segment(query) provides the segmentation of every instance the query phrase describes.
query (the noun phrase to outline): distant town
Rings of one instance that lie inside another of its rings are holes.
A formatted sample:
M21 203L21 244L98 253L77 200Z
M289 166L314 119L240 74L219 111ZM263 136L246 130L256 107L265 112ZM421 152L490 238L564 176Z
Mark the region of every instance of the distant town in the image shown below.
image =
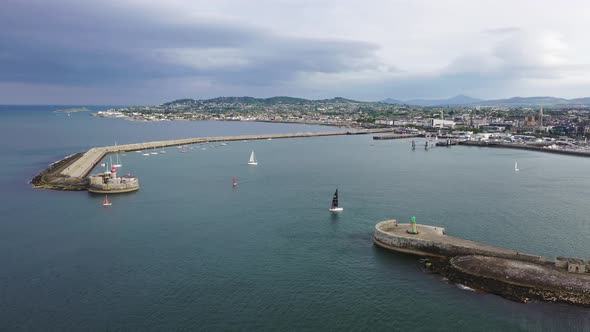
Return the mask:
M342 98L315 100L287 97L276 97L264 99L248 97L221 97L207 100L182 99L155 106L138 106L112 109L96 112L93 116L123 118L135 121L254 121L296 123L335 126L351 128L390 128L397 133L450 138L459 141L470 141L496 143L525 144L555 149L590 152L587 139L590 135L590 105L583 104L547 103L546 97L542 101L546 104L541 106L520 98L517 104L501 103L494 105L484 102L467 105L425 106L385 102L363 102Z

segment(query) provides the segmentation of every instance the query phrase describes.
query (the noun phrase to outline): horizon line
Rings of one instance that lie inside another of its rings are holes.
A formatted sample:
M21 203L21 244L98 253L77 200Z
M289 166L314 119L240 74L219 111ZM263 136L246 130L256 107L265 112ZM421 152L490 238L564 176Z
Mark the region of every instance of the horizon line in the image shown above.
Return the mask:
M378 100L369 100L371 101L350 98L348 97L336 96L329 98L320 98L316 99L301 97L297 97L285 95L278 95L270 97L256 97L249 95L241 95L243 96L234 95L220 96L208 98L200 98L202 99L188 97L178 98L162 102L158 104L134 104L130 103L120 104L97 104L93 103L87 104L80 104L66 103L62 104L58 103L0 103L0 106L72 106L101 106L99 107L108 106L124 107L137 106L153 106L184 99L201 100L209 100L219 98L242 98L246 97L258 99L267 99L279 97L283 97L301 99L312 101L326 100L339 98L368 103L379 103L388 99L397 100L401 102L406 102L415 100L428 101L434 101L451 99L457 97L465 97L477 99L482 102L498 100L506 100L516 98L554 98L568 100L583 99L590 98L590 97L577 97L571 98L557 97L548 95L518 96L506 97L502 98L484 99L474 97L464 94L459 94L449 97L427 98L422 98L400 99L392 97L388 97Z

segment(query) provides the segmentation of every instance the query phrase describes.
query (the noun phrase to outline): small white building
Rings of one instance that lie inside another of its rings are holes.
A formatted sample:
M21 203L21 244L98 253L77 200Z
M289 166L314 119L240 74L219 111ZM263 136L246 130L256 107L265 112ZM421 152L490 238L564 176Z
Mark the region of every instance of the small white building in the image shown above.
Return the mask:
M375 124L380 125L390 125L390 126L394 125L394 121L393 120L389 120L382 119L378 120L375 120Z
M488 141L492 135L492 133L478 133L473 135L472 134L471 140L476 141Z
M457 124L453 121L449 120L433 119L430 119L430 127L437 128L454 128L455 124Z

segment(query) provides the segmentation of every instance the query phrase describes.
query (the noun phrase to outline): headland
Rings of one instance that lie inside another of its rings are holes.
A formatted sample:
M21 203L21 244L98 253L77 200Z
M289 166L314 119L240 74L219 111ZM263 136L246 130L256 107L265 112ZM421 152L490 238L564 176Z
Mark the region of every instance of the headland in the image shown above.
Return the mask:
M515 301L526 302L534 300L542 301L561 302L586 306L590 306L590 262L578 259L558 257L554 259L522 253L512 250L445 235L445 228L410 223L399 224L394 219L378 223L375 228L374 244L386 249L411 254L429 257L426 267L431 271L439 274L454 282L479 290L496 294Z

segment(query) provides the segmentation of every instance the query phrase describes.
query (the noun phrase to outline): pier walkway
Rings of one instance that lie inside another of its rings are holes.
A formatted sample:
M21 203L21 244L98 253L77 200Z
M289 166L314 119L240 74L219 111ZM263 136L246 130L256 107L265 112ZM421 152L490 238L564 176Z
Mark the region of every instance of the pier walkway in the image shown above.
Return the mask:
M388 220L379 223L375 226L374 241L376 244L387 249L397 251L425 256L449 257L471 255L477 255L513 259L543 264L554 264L554 260L540 256L527 254L504 248L450 236L445 235L445 228L417 224L417 228L418 234L412 234L407 232L411 229L411 224L406 223L402 224L398 224L395 220Z
M33 181L33 185L37 188L53 189L60 190L72 190L70 188L77 188L74 190L81 190L84 186L86 178L98 163L109 153L143 150L198 143L269 139L296 138L347 135L361 135L366 134L391 132L392 128L382 128L378 129L347 130L326 132L312 132L280 134L250 135L210 137L202 137L172 140L137 143L102 147L94 147L75 158L67 158L54 164L60 164L59 168L49 168L40 173Z

